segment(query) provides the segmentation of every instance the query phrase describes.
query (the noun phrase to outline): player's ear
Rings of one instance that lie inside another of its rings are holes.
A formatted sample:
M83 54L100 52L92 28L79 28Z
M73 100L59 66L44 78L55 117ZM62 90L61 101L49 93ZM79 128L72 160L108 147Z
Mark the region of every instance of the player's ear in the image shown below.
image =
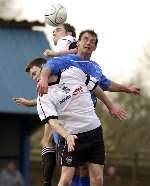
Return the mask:
M97 47L97 45L96 45L93 47L93 51L95 51Z
M96 50L97 46L95 46L93 50L94 52Z

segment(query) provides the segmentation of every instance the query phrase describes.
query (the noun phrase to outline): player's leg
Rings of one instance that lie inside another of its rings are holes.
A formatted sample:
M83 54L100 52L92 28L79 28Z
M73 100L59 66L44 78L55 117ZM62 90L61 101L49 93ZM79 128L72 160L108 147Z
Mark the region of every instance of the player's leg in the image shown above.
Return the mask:
M86 164L82 166L80 166L80 170L79 185L82 186L90 186L90 181L89 174L88 165Z
M105 159L105 150L103 138L103 131L101 126L93 130L92 135L89 137L90 139L91 146L89 150L88 148L88 160L89 164L88 164L89 169L90 183L91 186L103 186L103 171Z
M68 149L66 141L61 137L60 139L59 148L59 152L61 159L61 163L62 167L66 167L62 170L61 180L60 178L60 184L63 185L68 184L72 186L79 186L79 176L78 178L79 173L75 169L80 166L80 165L85 163L85 159L83 155L82 154L82 144L80 144L80 138L77 134L78 138L79 139L75 141L75 150L71 152L68 152ZM76 173L77 175L73 174ZM71 181L73 182L70 182Z
M80 171L79 167L76 167L75 169L75 173L72 179L71 186L80 186Z
M75 172L75 167L72 167L62 166L62 168L60 180L58 186L70 186L71 182Z
M95 163L90 163L89 165L89 169L90 181L90 185L93 186L103 186L103 169L104 165L94 164Z
M68 148L66 142L64 138L60 137L60 138L58 146L59 158L60 166L62 166L61 174L60 179L58 186L78 186L78 182L76 185L76 182L72 182L73 177L75 172L75 166L71 164L73 163L74 165L74 152L68 152Z
M43 177L43 186L51 186L51 184L53 176L54 171L56 164L56 154L53 148L52 150L50 147L46 147L42 149L42 161Z
M42 144L42 154L41 152L42 157L42 161L43 177L43 186L51 186L51 183L54 171L56 164L56 155L55 148L56 147L52 146L51 140L52 136L52 131L48 124L46 124L44 130L44 135L41 142Z

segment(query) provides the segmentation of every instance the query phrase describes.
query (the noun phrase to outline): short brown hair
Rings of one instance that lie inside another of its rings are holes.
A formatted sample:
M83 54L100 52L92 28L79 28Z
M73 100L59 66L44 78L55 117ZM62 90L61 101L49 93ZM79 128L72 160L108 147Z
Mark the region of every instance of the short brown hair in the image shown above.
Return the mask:
M25 71L28 73L29 73L31 68L34 66L36 66L40 68L42 67L42 65L46 63L46 59L42 58L36 58L32 60L26 65Z
M76 32L75 27L68 23L64 23L62 24L66 32L71 32L73 37L76 37Z

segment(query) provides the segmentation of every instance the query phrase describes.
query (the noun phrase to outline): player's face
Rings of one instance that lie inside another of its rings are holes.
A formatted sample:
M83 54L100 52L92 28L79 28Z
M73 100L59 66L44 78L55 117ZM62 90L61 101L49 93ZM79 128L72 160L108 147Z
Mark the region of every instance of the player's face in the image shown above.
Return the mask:
M93 54L92 53L96 48L96 37L91 35L92 34L86 33L85 32L82 36L80 42L79 40L77 46L78 44L78 50L82 52L87 53L87 55Z
M56 27L53 31L53 37L54 45L56 45L58 41L58 40L67 35L67 33L63 26L64 25L60 25Z
M33 66L30 70L30 72L29 73L33 80L37 82L39 81L40 77L41 68L37 67L38 66Z

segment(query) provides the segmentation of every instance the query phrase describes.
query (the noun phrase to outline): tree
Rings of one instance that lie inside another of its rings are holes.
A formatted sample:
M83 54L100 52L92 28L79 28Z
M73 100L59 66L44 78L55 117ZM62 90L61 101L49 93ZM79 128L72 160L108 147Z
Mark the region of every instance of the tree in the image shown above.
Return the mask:
M103 116L102 120L103 120L104 135L105 139L106 147L109 151L114 151L118 152L125 151L134 151L136 148L140 150L144 150L148 149L149 146L150 148L150 136L148 132L150 128L149 121L150 123L150 117L149 113L150 107L150 98L148 95L144 95L135 97L127 95L122 95L121 94L115 99L119 103L123 103L124 106L128 112L128 119L122 122L111 118L103 111L103 114L99 114Z
M100 105L98 105L97 110L100 117L102 121L104 130L104 135L106 147L107 150L112 151L119 152L126 151L149 151L150 147L150 136L148 130L149 132L150 126L150 113L149 115L150 107L150 97L149 90L149 88L150 90L148 78L149 80L150 60L150 42L144 46L143 51L143 52L140 58L138 58L140 66L136 73L136 80L133 81L135 82L128 82L132 84L134 83L137 84L141 87L141 95L139 96L134 96L127 94L125 94L115 93L115 97L113 97L115 102L123 104L128 113L128 119L125 121L121 122L116 120L109 117L104 110L105 109L100 108Z

